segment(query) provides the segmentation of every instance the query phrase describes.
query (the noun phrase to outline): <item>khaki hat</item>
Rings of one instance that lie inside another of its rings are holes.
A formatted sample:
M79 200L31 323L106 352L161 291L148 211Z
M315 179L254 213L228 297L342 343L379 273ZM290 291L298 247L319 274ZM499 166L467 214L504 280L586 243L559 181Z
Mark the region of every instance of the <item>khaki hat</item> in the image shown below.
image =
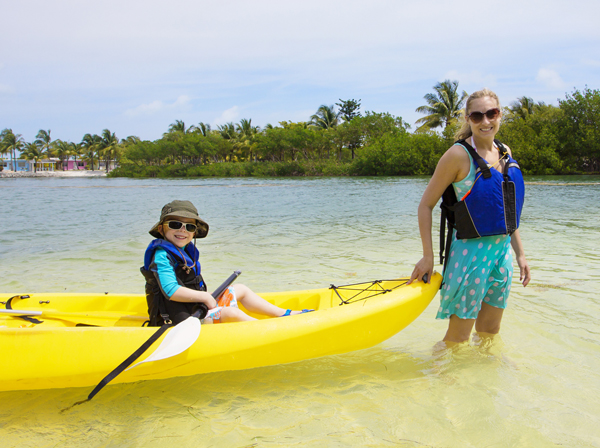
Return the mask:
M198 212L194 205L189 201L175 200L165 205L162 209L160 219L152 228L149 232L154 238L162 238L162 235L158 231L158 226L170 217L178 217L196 219L197 229L194 236L196 238L205 238L209 229L209 225L198 216Z

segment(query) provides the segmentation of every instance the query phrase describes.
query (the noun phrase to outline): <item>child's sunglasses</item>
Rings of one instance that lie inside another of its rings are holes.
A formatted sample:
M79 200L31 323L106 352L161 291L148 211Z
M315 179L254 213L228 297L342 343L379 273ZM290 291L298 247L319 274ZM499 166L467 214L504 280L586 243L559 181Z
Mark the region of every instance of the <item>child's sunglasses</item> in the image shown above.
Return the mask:
M477 124L483 121L484 114L488 119L490 121L495 120L499 115L500 114L500 110L498 108L494 108L489 110L484 113L476 111L469 114L468 117L473 123Z
M185 223L178 221L165 221L163 224L167 225L169 229L175 230L179 230L180 229L185 225L185 229L189 232L191 233L195 233L197 229L197 224Z

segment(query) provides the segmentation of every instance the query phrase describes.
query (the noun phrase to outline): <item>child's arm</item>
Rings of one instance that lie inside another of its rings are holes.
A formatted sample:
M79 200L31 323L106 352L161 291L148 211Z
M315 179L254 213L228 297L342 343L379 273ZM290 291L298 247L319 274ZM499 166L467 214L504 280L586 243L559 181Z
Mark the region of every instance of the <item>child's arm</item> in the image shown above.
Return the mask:
M201 302L206 304L209 309L214 309L217 305L217 303L210 293L202 291L194 290L183 286L179 286L179 288L170 296L170 300L180 302L184 302L188 303L195 302Z
M165 294L170 300L179 302L194 303L200 302L206 304L209 309L213 309L217 306L216 301L209 292L195 290L179 285L172 265L167 256L167 252L159 248L156 252L153 260L155 265L160 287Z

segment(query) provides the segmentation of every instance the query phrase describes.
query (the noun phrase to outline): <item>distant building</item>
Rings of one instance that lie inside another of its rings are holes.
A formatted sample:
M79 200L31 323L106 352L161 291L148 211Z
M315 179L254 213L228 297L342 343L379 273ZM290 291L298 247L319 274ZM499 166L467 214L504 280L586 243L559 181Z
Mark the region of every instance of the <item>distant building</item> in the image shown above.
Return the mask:
M73 160L65 160L67 161L63 161L63 170L83 170L87 169L87 163L86 161L78 160L76 162Z
M11 160L10 158L2 158L0 161L0 166L3 170L8 171L12 171L16 164L16 172L34 172L34 165L36 165L35 171L55 171L57 162L60 160L57 158L42 159L37 162L20 159Z

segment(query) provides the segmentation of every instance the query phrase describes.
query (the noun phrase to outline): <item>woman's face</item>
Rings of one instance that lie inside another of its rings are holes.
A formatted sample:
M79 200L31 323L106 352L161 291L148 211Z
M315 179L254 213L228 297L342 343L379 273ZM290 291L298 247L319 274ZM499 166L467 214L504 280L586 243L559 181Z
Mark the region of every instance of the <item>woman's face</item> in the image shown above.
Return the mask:
M188 232L184 225L179 229L175 230L170 228L167 224L163 224L158 226L157 230L164 238L166 240L173 244L177 247L182 248L192 241L194 234L193 232ZM196 224L195 220L191 218L177 217L170 217L165 221L178 221L183 223L187 223Z
M474 112L480 112L484 114L482 122L476 123L469 117L468 120L473 136L479 138L492 138L495 136L499 129L502 113L498 103L494 98L488 97L484 97L478 98L472 101L468 114L472 114ZM491 120L485 115L486 112L495 108L500 110L500 112L497 117Z

